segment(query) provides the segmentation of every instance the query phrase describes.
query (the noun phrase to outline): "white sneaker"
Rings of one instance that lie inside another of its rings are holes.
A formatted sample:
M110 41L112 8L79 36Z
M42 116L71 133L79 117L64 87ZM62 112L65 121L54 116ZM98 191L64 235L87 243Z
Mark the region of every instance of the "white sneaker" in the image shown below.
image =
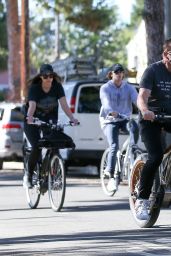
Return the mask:
M104 174L105 176L110 177L111 177L111 172L106 168L105 167Z
M23 177L23 187L26 188L31 188L32 186L31 178L30 178L28 174L25 174Z
M137 219L142 220L148 220L149 218L148 210L149 204L150 203L149 200L143 199L137 199L135 203L135 207L136 215Z
M114 191L116 192L118 189L118 185L116 179L112 178L110 178L110 179L107 186L107 190L111 192Z

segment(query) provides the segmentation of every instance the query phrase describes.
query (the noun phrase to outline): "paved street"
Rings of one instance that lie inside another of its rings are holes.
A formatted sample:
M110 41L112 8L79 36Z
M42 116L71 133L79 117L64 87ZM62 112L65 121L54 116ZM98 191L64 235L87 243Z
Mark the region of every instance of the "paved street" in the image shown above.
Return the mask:
M98 178L94 176L76 175L69 174L67 178L67 188L64 206L61 212L57 213L53 212L50 207L47 195L43 196L37 209L33 210L29 209L26 200L25 191L22 186L22 163L5 163L5 168L0 174L0 255L58 255L62 256L103 255L139 256L143 255L147 256L158 255L171 255L171 210L163 208L157 222L153 228L149 229L140 229L135 223L130 212L128 202L128 186L122 185L117 193L114 197L108 197L104 195Z

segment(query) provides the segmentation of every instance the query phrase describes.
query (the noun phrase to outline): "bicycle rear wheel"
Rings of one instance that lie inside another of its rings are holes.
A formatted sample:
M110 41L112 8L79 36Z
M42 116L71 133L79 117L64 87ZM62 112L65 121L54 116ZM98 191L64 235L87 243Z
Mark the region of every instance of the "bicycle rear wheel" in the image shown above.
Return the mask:
M130 181L129 185L130 191L129 202L131 211L135 220L139 227L144 228L149 228L153 226L157 220L160 213L160 210L164 195L164 190L162 186L160 186L160 184L159 173L157 173L155 178L154 183L152 190L152 192L149 199L150 203L149 210L149 219L147 220L141 220L137 219L135 209L135 204L138 194L139 187L139 183L141 172L146 160L146 156L144 159L140 158L136 160L130 175Z
M110 179L109 176L105 175L104 171L107 165L107 161L109 152L109 149L106 149L103 154L102 157L100 167L100 175L101 185L104 193L109 196L113 196L115 193L115 191L109 191L107 187L109 180Z
M54 155L51 160L50 171L49 169L48 180L48 188L49 198L51 206L54 211L60 211L63 206L64 201L65 197L66 183L66 176L63 161L58 155Z

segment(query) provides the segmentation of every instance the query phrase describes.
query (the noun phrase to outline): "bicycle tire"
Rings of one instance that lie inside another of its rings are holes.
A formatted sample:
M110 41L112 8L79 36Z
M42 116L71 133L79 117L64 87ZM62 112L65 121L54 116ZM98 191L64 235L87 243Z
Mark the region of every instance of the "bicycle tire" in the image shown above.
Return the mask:
M31 188L26 187L25 190L26 190L26 194L27 202L30 208L33 209L37 208L38 205L40 200L40 190L38 184L34 184ZM28 171L28 162L29 158L30 150L28 146L26 139L24 142L23 149L23 158L24 172L24 176ZM35 169L34 171L34 175L39 175L39 165L37 164Z
M137 160L140 155L140 158L143 153L143 150L142 149L137 147L133 152L133 156L134 162L135 164L136 158ZM130 165L130 168L128 174L128 180L129 182L132 167Z
M141 172L146 160L141 158L139 158L136 160L131 172L129 186L130 191L129 202L131 211L136 223L137 223L139 227L144 228L149 228L153 226L157 220L160 213L160 210L162 203L164 195L164 189L161 185L160 187L159 175L156 175L154 183L155 183L155 190L153 184L153 193L149 196L152 198L153 196L153 205L152 202L150 208L149 212L149 216L150 216L148 220L141 220L137 219L135 209L135 203L138 191L138 188L140 176Z
M58 155L54 154L51 160L49 173L48 174L48 189L49 199L51 206L51 207L55 212L60 211L63 206L64 201L65 197L66 185L66 177L64 165L62 158Z
M104 152L102 156L100 167L100 175L101 185L104 193L108 196L113 196L115 193L115 191L110 191L107 189L107 185L109 181L109 177L108 176L104 174L104 171L107 165L107 160L109 152L109 148L107 148Z
M26 196L28 204L31 209L36 209L39 203L40 199L40 185L37 183L36 183L30 188L26 187ZM39 165L37 164L33 174L36 180L38 180L38 176L37 178L39 171Z

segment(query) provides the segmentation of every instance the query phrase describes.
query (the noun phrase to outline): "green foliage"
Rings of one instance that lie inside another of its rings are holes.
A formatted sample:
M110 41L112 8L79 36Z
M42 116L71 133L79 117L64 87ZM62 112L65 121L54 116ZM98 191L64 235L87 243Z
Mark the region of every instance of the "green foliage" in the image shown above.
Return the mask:
M133 6L133 8L131 16L131 22L130 27L135 28L137 28L141 21L143 17L144 1L145 0L136 0L136 2Z
M95 62L98 67L109 66L116 62L120 62L126 66L127 64L127 56L126 47L140 21L142 18L143 0L137 0L133 8L131 19L131 24L122 24L118 25L117 20L118 15L117 12L117 6L108 7L105 0L96 1L96 5L92 5L94 1L88 0L55 0L55 5L53 0L37 0L39 7L42 6L52 13L53 17L55 12L60 14L60 50L61 56L79 56L77 57L93 56ZM37 68L42 62L49 61L54 61L55 57L54 51L55 43L55 36L51 24L54 23L54 18L47 18L40 21L32 20L31 26L32 54L32 62Z
M30 39L32 43L32 47L30 55L32 65L36 68L38 68L42 62L48 62L52 61L52 55L54 52L54 29L53 31L50 27L53 20L53 18L45 18L47 19L43 19L40 21L36 21L36 23L32 21L31 23L31 27L32 27L30 35Z
M7 67L8 52L7 39L7 32L6 19L6 15L4 7L3 2L0 0L0 33L1 37L0 50L0 70L5 70Z
M3 90L1 91L0 92L0 102L2 102L6 100L6 92L7 91Z

